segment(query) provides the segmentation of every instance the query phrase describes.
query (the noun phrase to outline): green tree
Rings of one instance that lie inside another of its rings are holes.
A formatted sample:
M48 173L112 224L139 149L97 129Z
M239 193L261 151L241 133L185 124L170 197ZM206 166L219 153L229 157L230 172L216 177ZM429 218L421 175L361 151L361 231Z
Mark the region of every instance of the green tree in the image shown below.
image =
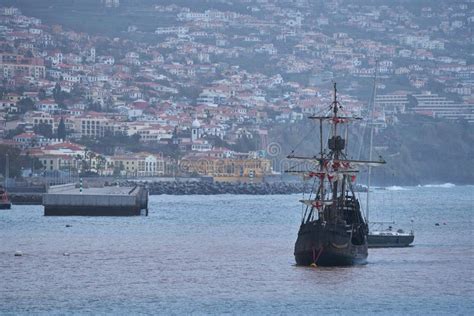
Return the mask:
M10 139L11 139L15 136L25 132L25 130L23 126L17 126L15 129L9 130L5 136L5 138Z
M74 84L71 90L71 93L70 93L72 97L82 98L84 95L84 90L82 86L80 84L76 83L77 84Z
M21 99L17 104L17 108L18 107L20 113L25 113L29 111L35 110L34 103L30 98L23 98L25 99Z
M34 127L34 132L47 138L53 138L53 132L52 127L50 124L44 123L40 123Z
M101 175L103 170L107 167L107 161L105 157L101 155L99 155L95 158L97 158L97 163L96 168L98 173Z
M258 149L258 144L257 139L256 137L252 137L242 136L244 137L239 138L236 143L232 148L234 151L239 152L244 152L254 151Z
M56 83L56 84L53 90L53 97L56 103L62 108L64 108L64 100L68 98L69 97L69 93L62 91L62 89L59 83Z
M7 93L7 89L3 86L0 86L0 99L3 99L5 94Z
M418 101L417 100L413 95L409 94L410 95L407 95L408 102L407 107L409 109L413 109L418 105Z
M59 123L57 131L57 135L58 139L60 139L65 140L67 135L66 127L64 122L64 118L61 118L60 122Z
M0 145L0 173L5 176L6 159L8 154L9 166L9 177L17 177L21 175L21 170L27 168L33 168L37 169L41 168L41 164L38 159L30 156L28 154L24 155L21 154L21 150L12 146L4 145Z
M61 96L61 91L62 91L61 87L59 83L56 83L54 88L53 91L53 97L56 102L59 103L59 99Z
M120 176L122 171L125 169L125 168L122 162L120 162L120 163L117 167L117 165L114 166L113 175L116 176Z
M46 96L46 92L45 90L41 88L38 93L38 97L41 101L42 100L46 99L47 95Z

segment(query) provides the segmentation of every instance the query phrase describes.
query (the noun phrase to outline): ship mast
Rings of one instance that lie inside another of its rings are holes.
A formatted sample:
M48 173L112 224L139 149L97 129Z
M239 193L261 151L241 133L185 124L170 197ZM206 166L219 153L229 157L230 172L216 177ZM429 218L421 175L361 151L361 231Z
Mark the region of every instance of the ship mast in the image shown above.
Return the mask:
M368 160L371 161L372 159L373 148L374 126L375 98L376 100L376 83L377 77L378 61L376 61L374 78L373 87L372 103L369 123L370 125L370 130L369 151L369 155ZM367 187L366 204L366 219L368 225L369 223L369 199L371 184L371 167L369 164L368 169Z
M335 146L334 147L334 154L333 158L337 160L338 158L339 160L339 152L337 144L338 135L337 134L337 125L338 109L339 105L337 99L337 89L336 82L334 82L334 98L332 106L333 108L333 133L332 138L334 141ZM338 207L337 203L338 185L339 183L338 178L337 176L334 182L332 192L333 205L332 206L334 210L334 212L337 212ZM336 166L334 170L337 174L338 169Z
M386 163L381 157L378 161L349 159L344 152L347 145L347 140L338 135L338 124L346 124L355 120L359 120L362 118L340 115L341 106L337 98L337 87L335 82L333 100L330 105L328 112L324 116L313 115L308 117L311 119L319 120L320 137L320 150L319 155L309 156L299 156L292 153L286 157L289 159L304 160L308 160L319 164L318 172L314 170L303 171L304 177L314 177L319 178L319 185L314 200L299 200L308 206L303 216L303 220L310 221L316 209L320 216L325 220L336 220L344 209L345 200L344 195L348 186L353 193L352 184L347 182L348 177L355 177L355 173L358 173L357 167L363 165L377 166ZM330 152L326 153L323 146L323 121L329 122L332 126L327 145ZM295 173L291 168L285 172ZM338 194L343 194L339 200ZM346 139L348 133L346 126ZM328 181L328 186L326 186L326 178ZM326 213L325 210L332 210ZM325 192L329 188L330 192ZM330 208L325 208L325 206L330 206Z
M320 139L320 151L319 164L319 168L320 174L324 174L324 161L323 154L324 156L323 139L323 119L321 118L319 119ZM319 186L319 200L323 201L325 200L325 196L324 177L322 180L320 177ZM316 198L318 198L317 195Z

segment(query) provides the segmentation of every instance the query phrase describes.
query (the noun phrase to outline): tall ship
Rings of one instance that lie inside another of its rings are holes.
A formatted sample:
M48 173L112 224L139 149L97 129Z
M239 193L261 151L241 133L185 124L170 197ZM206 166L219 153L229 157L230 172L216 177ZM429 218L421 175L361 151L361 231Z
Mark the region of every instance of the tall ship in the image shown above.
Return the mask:
M365 165L376 166L386 163L381 158L377 161L350 159L347 151L348 129L350 123L361 118L345 115L337 97L336 83L334 83L334 97L327 112L321 116L312 115L308 118L319 122L319 138L320 152L312 157L304 157L291 154L286 158L309 161L311 166L308 170L304 170L304 176L313 180L313 188L308 199L301 200L305 207L294 250L296 265L340 266L366 263L368 255L368 225L362 213L359 201L354 191L356 177L359 167ZM324 124L328 124L328 136L327 145L323 145L323 128Z

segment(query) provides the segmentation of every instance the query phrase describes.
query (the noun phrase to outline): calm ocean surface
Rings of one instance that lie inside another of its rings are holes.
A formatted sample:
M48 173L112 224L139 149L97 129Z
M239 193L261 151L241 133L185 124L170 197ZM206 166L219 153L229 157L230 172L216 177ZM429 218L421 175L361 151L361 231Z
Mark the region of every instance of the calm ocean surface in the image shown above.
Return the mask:
M293 247L301 217L300 195L256 196L227 195L209 196L152 196L150 200L150 216L128 218L44 217L42 206L14 206L12 210L0 210L0 314L139 314L321 314L447 314L472 315L474 311L474 186L414 187L375 191L372 195L371 220L394 220L406 230L411 229L410 219L414 220L415 246L410 248L369 250L368 265L343 268L308 268L294 266ZM22 257L14 257L16 249L25 253Z

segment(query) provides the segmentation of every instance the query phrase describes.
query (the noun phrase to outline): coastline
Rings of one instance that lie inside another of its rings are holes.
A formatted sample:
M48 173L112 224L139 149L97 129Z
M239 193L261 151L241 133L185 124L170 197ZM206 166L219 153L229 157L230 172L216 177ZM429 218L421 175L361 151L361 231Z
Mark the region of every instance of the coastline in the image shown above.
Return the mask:
M247 182L218 182L196 181L155 181L151 182L145 181L121 181L118 185L123 186L139 184L145 186L149 191L149 195L220 195L224 194L247 195L276 195L310 193L310 184L301 182L259 182L255 183ZM384 186L374 186L372 190L402 191L409 190L411 188L442 188L447 189L462 186L473 186L469 184L455 184L447 182L448 183L425 184L421 184L413 186L400 186L396 185ZM9 194L11 200L14 205L42 205L42 193L22 192L17 191ZM356 192L366 192L367 190L365 186L358 184L355 189Z
M147 187L150 195L206 195L229 194L267 195L284 194L292 194L306 192L310 192L310 185L299 182L286 182L258 183L236 182L187 182L176 181L172 182L166 182L138 183ZM124 186L131 183L125 183Z

